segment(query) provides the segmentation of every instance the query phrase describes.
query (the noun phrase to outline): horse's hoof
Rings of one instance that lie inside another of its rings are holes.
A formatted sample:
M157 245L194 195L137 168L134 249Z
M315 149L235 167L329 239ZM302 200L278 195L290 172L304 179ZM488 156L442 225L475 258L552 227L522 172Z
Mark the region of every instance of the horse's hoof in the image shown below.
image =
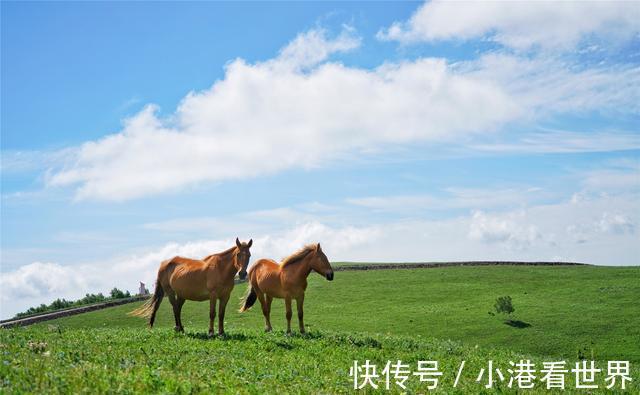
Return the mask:
M208 334L209 339L210 338L213 338L214 336L214 332L210 331Z
M265 332L267 333L272 332L272 328L270 326L269 328L265 328Z

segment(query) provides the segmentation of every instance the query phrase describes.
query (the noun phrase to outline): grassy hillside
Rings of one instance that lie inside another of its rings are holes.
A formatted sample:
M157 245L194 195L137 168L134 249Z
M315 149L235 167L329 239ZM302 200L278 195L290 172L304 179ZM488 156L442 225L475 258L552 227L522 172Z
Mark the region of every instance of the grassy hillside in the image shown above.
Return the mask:
M306 320L311 331L307 336L285 337L282 302L275 304L272 319L276 332L269 334L262 333L262 317L259 307L239 315L233 308L227 315L227 338L207 339L207 304L190 302L184 308L185 334L172 333L173 319L167 302L163 303L157 328L151 331L145 328L143 320L125 316L137 303L65 318L29 327L0 331L0 392L68 393L141 392L195 393L228 392L255 393L326 393L349 392L353 384L348 371L354 360L370 360L378 366L378 374L387 361L403 360L415 372L418 360L437 360L443 373L439 387L442 392L452 393L454 378L462 360L467 361L457 389L465 394L482 392L487 381L475 382L479 372L491 360L505 373L511 360L530 359L540 368L543 361L566 360L570 370L580 356L596 360L599 368L606 369L606 360L631 360L633 383L628 388L632 394L640 391L640 313L637 301L640 290L640 268L550 267L455 267L439 269L339 272L331 283L318 276L311 277L307 297ZM511 295L516 309L515 319L527 324L522 327L508 326L501 318L488 315L496 296ZM413 376L407 382L409 392L426 392L426 385ZM566 374L566 389L575 388L573 373ZM246 286L237 286L234 295L237 302ZM536 380L536 393L543 391L545 385ZM604 375L598 375L598 384L604 389ZM498 384L500 390L506 390L507 381ZM400 390L392 381L391 390Z
M311 276L305 306L305 321L310 329L405 335L456 340L472 346L499 347L530 354L574 358L581 352L600 359L626 359L640 362L640 304L640 268L566 267L507 267L455 267L438 269L392 270L360 272L338 272L334 281L328 282L316 274ZM144 328L144 321L125 315L138 304L131 304L49 322L65 328L86 328L107 327ZM226 330L232 333L240 329L261 329L264 324L259 305L240 315L236 310L246 285L238 285L234 290L233 307L227 314ZM183 312L183 323L188 330L205 333L208 325L208 303L186 302ZM508 326L500 317L489 315L496 297L510 294L516 309L514 318L530 326L522 328ZM272 314L273 327L282 330L285 326L283 301L275 300ZM173 327L173 318L169 302L164 300L157 323L160 328Z

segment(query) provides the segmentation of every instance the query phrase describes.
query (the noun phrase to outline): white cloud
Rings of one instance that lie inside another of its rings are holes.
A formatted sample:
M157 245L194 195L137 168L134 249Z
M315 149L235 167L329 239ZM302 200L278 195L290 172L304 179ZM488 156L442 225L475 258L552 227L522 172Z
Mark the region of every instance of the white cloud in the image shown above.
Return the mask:
M281 50L279 56L272 64L276 67L286 67L298 70L306 69L314 66L325 60L334 53L347 52L360 46L361 40L354 35L354 29L346 25L341 34L334 40L327 40L327 32L323 29L311 30L305 33L299 35L285 47Z
M490 53L480 56L478 60L460 63L458 66L470 76L478 79L491 81L501 87L525 112L520 116L524 119L533 120L555 114L564 114L568 113L577 115L591 113L636 114L640 112L640 68L636 65L618 64L587 67L569 62L553 56L535 57L531 58L500 53ZM614 133L609 133L609 137L614 137Z
M29 298L63 294L67 294L72 288L84 289L87 285L82 276L78 276L73 268L61 266L54 263L35 262L31 264L22 266L15 271L7 273L3 273L0 279L0 287L2 290L2 301L5 303L14 298Z
M635 225L631 219L628 216L620 214L612 214L608 212L604 212L602 217L598 224L601 231L604 232L617 234L634 233L635 231Z
M482 56L477 60L449 65L444 59L424 58L396 63L385 63L372 70L346 66L328 60L333 53L354 50L360 42L351 29L347 28L332 40L324 30L313 30L299 35L273 59L253 64L238 59L228 64L224 78L205 91L188 93L172 116L160 117L156 106L150 105L126 122L122 131L70 150L72 161L50 169L47 179L48 186L76 186L76 198L119 201L167 192L178 191L201 184L266 175L292 168L322 166L338 158L379 153L391 147L415 142L444 143L473 146L474 139L494 132L515 121L528 122L561 114L581 114L589 111L623 113L640 113L640 68L629 66L578 68L554 58L534 59L495 53ZM609 134L604 139L613 139L616 146L630 139ZM573 147L586 146L574 137Z
M590 171L585 174L583 181L583 185L587 191L605 191L609 193L623 191L640 191L640 163L630 163L623 166L609 166Z
M428 195L395 195L393 196L372 196L353 198L348 198L346 201L351 204L375 210L384 211L407 211L414 212L419 209L432 208L434 209L441 208L442 201L434 196Z
M500 141L496 137L490 141L476 141L469 144L469 150L477 152L485 152L494 154L543 153L567 153L590 152L608 152L640 149L640 134L632 132L616 131L581 132L562 130L545 130L536 132L526 133L516 137L513 141Z
M640 149L640 135L636 133L615 131L605 132L582 132L568 131L549 130L538 132L534 132L522 135L513 141L500 141L496 138L489 142L472 142L468 148L473 151L483 151L493 153L504 153L508 154L519 153L569 153L592 152L607 152Z
M513 119L519 111L494 83L452 71L443 59L419 59L415 61L384 65L374 70L359 69L322 61L333 52L353 48L355 41L344 34L333 41L326 38L323 33L314 31L299 36L274 59L251 65L239 59L227 65L225 78L215 83L208 91L190 93L182 102L174 115L166 119L159 118L155 106L148 106L140 113L127 121L122 132L81 145L73 164L50 174L49 185L78 185L77 198L93 198L109 200L123 200L168 191L173 191L205 181L211 182L267 174L296 166L319 166L339 154L390 143L401 143L419 140L448 140L460 135L491 130ZM299 70L303 66L311 70Z
M474 39L489 39L511 48L521 50L537 47L548 49L568 49L578 44L586 37L596 36L613 41L628 39L639 32L640 6L637 2L610 1L606 2L585 1L581 2L556 2L538 1L516 2L485 2L481 1L465 2L432 1L424 4L405 22L396 22L387 29L378 32L378 38L384 40L396 40L406 44L424 41L428 42L457 39L465 40Z
M604 235L612 235L616 236L627 235L633 237L636 230L636 222L638 218L636 214L635 222L632 218L633 214L629 213L625 214L618 213L611 213L605 210L599 219L594 218L578 220L566 227L566 232L572 241L578 244L582 244L596 240L602 239ZM576 204L576 201L572 199L572 204Z
M526 215L524 211L512 213L505 215L490 215L478 210L473 214L470 225L469 232L469 237L474 240L477 240L488 243L504 243L508 248L517 249L523 249L530 248L534 243L543 238L536 225L524 225L521 223L526 223Z
M75 148L69 148L58 150L31 151L9 150L2 150L0 157L0 171L3 175L12 174L17 174L35 171L40 171L44 168L65 163L66 159L74 154Z
M407 195L371 196L345 199L347 203L376 211L402 213L402 212L415 214L422 210L468 209L473 210L480 210L490 208L499 208L503 210L521 206L549 197L549 193L534 187L514 188L467 188L451 187L445 189L445 196L439 196L423 194Z

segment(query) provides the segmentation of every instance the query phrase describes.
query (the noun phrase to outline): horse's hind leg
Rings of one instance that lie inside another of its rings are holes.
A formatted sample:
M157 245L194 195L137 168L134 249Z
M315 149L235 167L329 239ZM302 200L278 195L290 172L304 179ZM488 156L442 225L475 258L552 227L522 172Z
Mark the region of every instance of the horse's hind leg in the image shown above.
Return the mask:
M177 331L181 331L180 318L179 319L181 306L178 305L178 301L174 292L170 292L167 296L168 296L170 303L172 304L175 322L176 325L174 329Z
M272 297L268 296L261 292L257 291L257 297L260 302L262 309L263 314L265 318L265 332L269 332L273 330L270 321L270 312Z
M174 309L174 314L176 318L176 326L178 331L183 332L184 332L184 329L181 320L181 310L186 300L180 297L176 297L176 306Z

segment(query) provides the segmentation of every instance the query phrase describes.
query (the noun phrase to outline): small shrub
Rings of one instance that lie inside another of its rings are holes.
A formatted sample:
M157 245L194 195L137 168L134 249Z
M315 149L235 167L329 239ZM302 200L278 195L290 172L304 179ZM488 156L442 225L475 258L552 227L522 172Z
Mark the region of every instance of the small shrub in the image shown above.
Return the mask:
M500 314L505 314L509 315L513 313L515 310L514 306L513 308L512 300L510 296L504 296L502 297L498 297L494 305L495 311Z

